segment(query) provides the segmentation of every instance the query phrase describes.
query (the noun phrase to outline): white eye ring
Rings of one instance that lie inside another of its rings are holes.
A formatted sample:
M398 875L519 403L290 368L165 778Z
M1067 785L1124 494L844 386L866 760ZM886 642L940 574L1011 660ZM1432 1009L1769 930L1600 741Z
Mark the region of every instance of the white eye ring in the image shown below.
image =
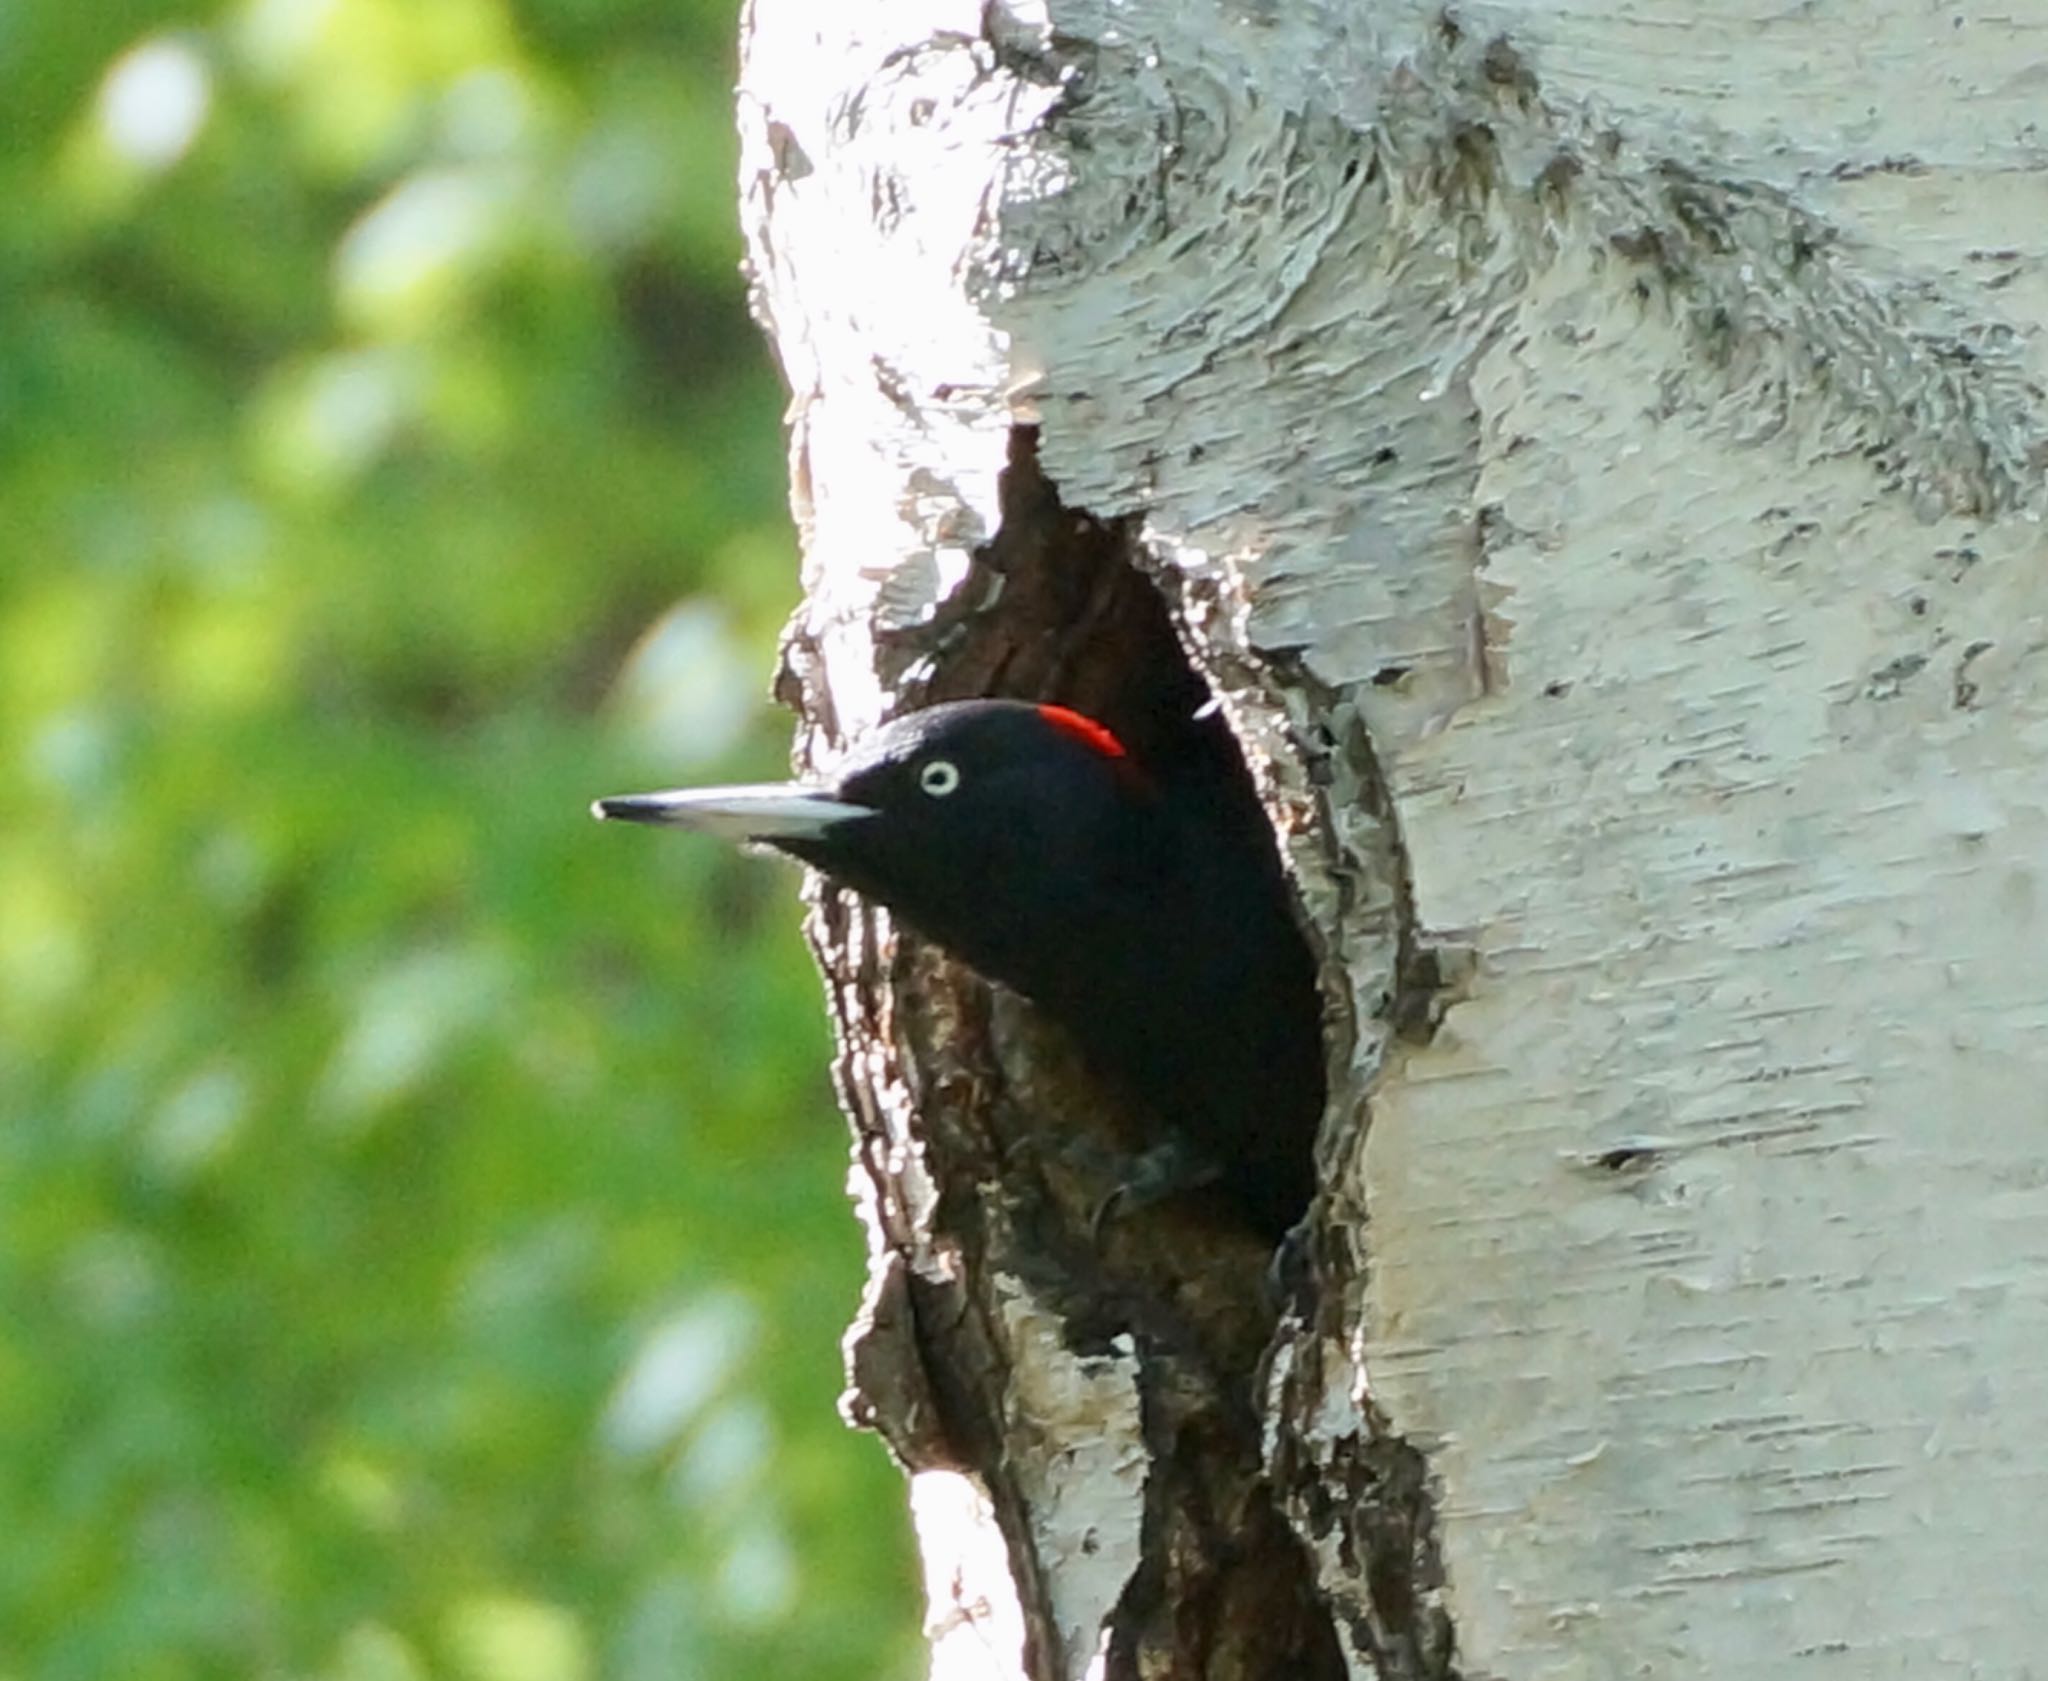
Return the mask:
M936 798L943 798L955 792L961 783L961 773L953 762L943 759L934 759L924 764L918 775L918 784L922 792Z

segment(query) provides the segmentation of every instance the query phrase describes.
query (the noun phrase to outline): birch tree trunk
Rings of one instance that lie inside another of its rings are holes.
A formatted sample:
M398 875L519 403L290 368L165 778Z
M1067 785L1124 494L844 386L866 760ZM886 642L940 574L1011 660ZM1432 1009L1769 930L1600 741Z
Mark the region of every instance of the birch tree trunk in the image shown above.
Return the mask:
M873 1259L848 1405L911 1467L941 1675L1731 1677L2048 1676L2048 775L2048 404L2048 7L1706 0L1498 0L1458 7L1303 0L754 0L745 24L743 193L760 308L792 384L792 469L808 588L784 670L813 757L901 705L972 692L1043 694L1125 712L1219 698L1282 840L1324 969L1332 1087L1319 1206L1269 1296L1260 1252L1169 1208L1089 1241L1087 1151L1121 1122L1029 1014L830 894L815 905Z

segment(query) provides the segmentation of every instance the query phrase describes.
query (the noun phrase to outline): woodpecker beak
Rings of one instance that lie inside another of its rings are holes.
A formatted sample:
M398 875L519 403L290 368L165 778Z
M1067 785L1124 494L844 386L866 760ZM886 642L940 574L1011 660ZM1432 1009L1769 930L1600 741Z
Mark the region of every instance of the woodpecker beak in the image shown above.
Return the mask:
M773 842L821 839L842 823L875 814L873 808L838 799L830 790L795 784L756 784L660 792L598 799L590 808L598 819L680 827L738 842Z

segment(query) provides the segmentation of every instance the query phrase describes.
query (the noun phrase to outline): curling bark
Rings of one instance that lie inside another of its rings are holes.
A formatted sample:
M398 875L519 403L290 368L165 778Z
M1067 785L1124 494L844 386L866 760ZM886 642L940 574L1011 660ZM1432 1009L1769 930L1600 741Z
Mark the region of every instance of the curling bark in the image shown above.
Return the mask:
M1164 1219L1090 1245L1066 1154L1041 1148L1046 1118L1102 1106L1023 1013L832 897L816 908L872 1260L848 1403L912 1468L942 1675L1724 1676L2031 1675L2048 1553L2048 961L2047 157L2038 131L2048 20L2007 9L1566 4L1213 6L1204 0L754 0L745 22L742 189L760 311L792 384L792 476L807 570L784 677L816 753L905 702L959 692L1105 692L1158 653L1143 618L1160 603L1245 744L1324 961L1333 1088L1322 1199L1272 1322L1253 1253Z

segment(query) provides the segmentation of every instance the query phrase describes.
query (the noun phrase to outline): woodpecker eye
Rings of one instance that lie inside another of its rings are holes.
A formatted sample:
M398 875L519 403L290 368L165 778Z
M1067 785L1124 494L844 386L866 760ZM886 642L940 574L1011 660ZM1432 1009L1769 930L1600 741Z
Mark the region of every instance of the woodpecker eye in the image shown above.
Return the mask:
M936 798L943 798L953 793L960 785L961 775L957 766L949 760L934 759L924 765L918 773L918 784L922 792Z

